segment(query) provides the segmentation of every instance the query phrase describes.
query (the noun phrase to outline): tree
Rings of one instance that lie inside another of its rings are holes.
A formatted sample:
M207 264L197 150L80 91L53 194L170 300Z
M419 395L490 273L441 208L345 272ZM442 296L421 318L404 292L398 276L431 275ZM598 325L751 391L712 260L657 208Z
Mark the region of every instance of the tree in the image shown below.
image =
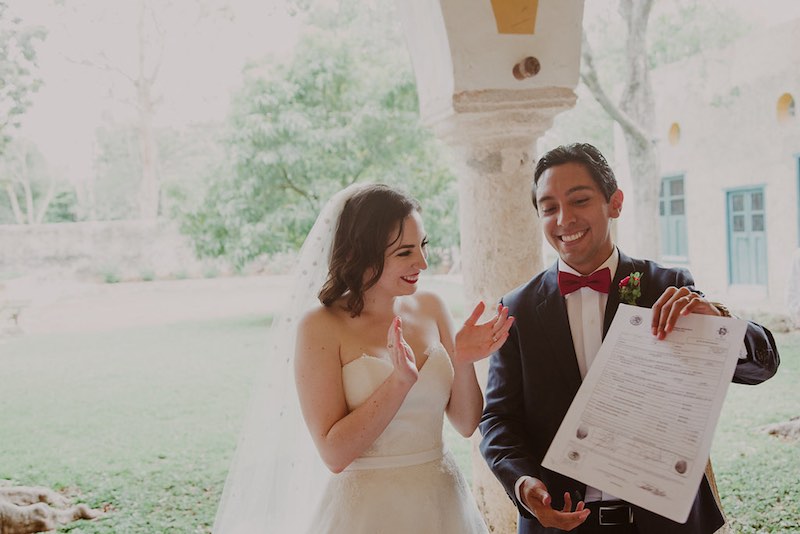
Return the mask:
M23 224L40 224L44 222L63 222L76 220L77 198L73 187L62 181L56 180L50 172L44 158L35 144L25 139L14 139L6 148L5 152L0 158L0 184L8 201L9 210L0 212L0 222Z
M204 177L208 169L217 167L225 156L222 137L225 130L225 123L208 122L181 126L166 126L154 130L156 149L159 153L162 215L177 217L181 212L183 203L196 204L205 184ZM140 216L137 192L141 166L136 123L112 123L97 130L97 153L95 161L95 176L92 183L96 206L94 219L102 220L134 219Z
M156 136L162 171L162 197L163 213L173 218L179 218L184 204L196 205L204 195L205 176L209 169L218 167L225 158L224 136L226 132L226 124L222 121L210 121L178 127L160 128Z
M152 219L158 217L160 210L160 179L158 154L156 146L153 122L159 100L156 85L164 56L165 32L159 21L155 7L149 0L138 0L136 5L135 58L135 67L131 69L120 66L117 59L112 59L101 52L98 58L82 60L83 64L117 74L127 81L134 92L133 104L137 118L136 125L139 168L138 203L138 216L144 219Z
M218 20L227 18L225 4L216 9L204 0L137 0L134 6L136 12L127 14L136 24L132 35L122 35L123 39L133 39L133 48L133 56L122 54L108 56L104 50L100 52L93 51L82 59L76 61L84 65L105 71L122 79L131 95L129 102L135 111L136 153L138 161L137 192L137 210L139 218L154 219L163 213L162 182L162 173L155 122L161 100L159 82L168 44L178 42L180 36L196 30L200 20ZM118 17L120 5L74 0L68 3L74 10L99 9L99 19Z
M31 105L31 97L42 84L38 76L37 53L36 46L45 38L46 32L40 27L25 27L22 20L11 14L6 1L0 1L0 80L0 156L5 156L13 137L13 132L19 125L19 119ZM6 157L6 164L0 175L0 183L9 201L9 206L17 223L34 222L44 216L44 209L39 216L33 210L33 194L26 165L27 157L21 159L22 167L15 168ZM23 185L23 204L28 213L23 213L16 190L17 185Z
M112 124L98 128L96 135L97 153L94 162L95 172L92 183L93 201L93 218L100 220L135 219L141 215L138 192L141 174L140 157L138 149L138 132L135 124Z
M626 144L629 165L633 186L633 217L637 224L636 240L637 254L646 257L659 258L661 253L658 218L658 208L660 185L660 167L654 130L655 104L650 78L650 70L664 63L678 60L700 52L703 48L727 43L741 35L743 24L735 16L716 6L690 2L661 4L671 8L659 14L658 30L652 35L648 35L648 25L654 6L654 0L620 0L618 6L623 23L627 31L623 49L624 57L622 64L607 62L606 79L622 79L621 92L618 102L614 102L609 92L601 82L601 75L587 34L593 33L591 26L583 32L581 80L604 110L621 128ZM603 31L608 35L616 32L608 32L605 24Z
M44 28L23 26L23 21L11 13L6 1L0 1L0 71L0 155L12 138L12 131L19 126L18 118L25 113L31 104L31 97L41 85L41 80L38 76L37 45L46 37Z
M294 249L301 244L324 202L337 190L357 181L377 181L399 185L425 200L427 229L439 246L449 246L457 241L455 198L451 185L454 178L442 162L431 134L419 125L416 90L407 57L395 53L401 40L398 28L394 34L370 17L386 16L386 5L372 10L352 2L343 2L338 10L315 12L314 29L298 44L291 62L283 65L251 65L244 88L235 96L228 140L230 166L219 170L202 204L185 213L183 228L194 240L199 255L225 256L240 267L260 255ZM384 32L374 32L376 25Z

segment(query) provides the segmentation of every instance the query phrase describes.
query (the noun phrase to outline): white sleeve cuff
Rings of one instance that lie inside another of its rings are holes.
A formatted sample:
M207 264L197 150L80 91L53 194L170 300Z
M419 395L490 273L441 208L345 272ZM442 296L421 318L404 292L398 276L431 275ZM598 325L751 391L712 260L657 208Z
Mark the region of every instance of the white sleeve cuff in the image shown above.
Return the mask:
M520 496L520 488L523 481L526 478L524 474L523 476L519 477L516 482L514 488L515 496L517 500L523 508L536 517L533 511L529 509L523 501Z

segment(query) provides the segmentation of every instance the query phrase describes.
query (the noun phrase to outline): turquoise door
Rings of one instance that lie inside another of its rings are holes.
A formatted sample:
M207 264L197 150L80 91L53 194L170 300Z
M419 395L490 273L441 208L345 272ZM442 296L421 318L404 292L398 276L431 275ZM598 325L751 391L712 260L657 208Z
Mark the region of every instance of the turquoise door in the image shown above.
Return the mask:
M763 187L744 190L728 191L727 199L729 243L730 279L730 284L767 285L766 243L764 195Z
M684 175L663 178L660 194L659 205L661 228L662 256L675 260L685 260L688 255L688 245L685 206L684 181Z

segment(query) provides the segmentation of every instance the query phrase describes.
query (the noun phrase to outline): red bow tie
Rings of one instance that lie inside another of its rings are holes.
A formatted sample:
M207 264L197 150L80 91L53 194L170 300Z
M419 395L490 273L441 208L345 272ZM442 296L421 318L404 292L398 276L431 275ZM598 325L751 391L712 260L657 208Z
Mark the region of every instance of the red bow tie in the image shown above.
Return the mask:
M583 287L588 287L596 291L608 294L611 282L611 274L609 268L604 268L595 272L588 276L578 276L563 271L559 271L558 276L558 283L561 295L564 296L578 290Z

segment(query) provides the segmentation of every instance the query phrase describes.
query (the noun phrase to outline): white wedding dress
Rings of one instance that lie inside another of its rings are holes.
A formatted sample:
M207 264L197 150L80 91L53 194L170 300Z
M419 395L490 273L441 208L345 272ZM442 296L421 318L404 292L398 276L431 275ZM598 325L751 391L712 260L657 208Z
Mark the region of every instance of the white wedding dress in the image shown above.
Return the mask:
M488 532L470 491L451 454L443 448L442 435L444 411L449 399L454 370L446 351L440 343L427 351L428 358L420 369L418 380L409 392L394 419L369 449L341 473L330 476L311 524L310 534L464 534ZM361 405L394 369L389 361L365 355L344 366L342 370L344 390L348 406L351 411Z

